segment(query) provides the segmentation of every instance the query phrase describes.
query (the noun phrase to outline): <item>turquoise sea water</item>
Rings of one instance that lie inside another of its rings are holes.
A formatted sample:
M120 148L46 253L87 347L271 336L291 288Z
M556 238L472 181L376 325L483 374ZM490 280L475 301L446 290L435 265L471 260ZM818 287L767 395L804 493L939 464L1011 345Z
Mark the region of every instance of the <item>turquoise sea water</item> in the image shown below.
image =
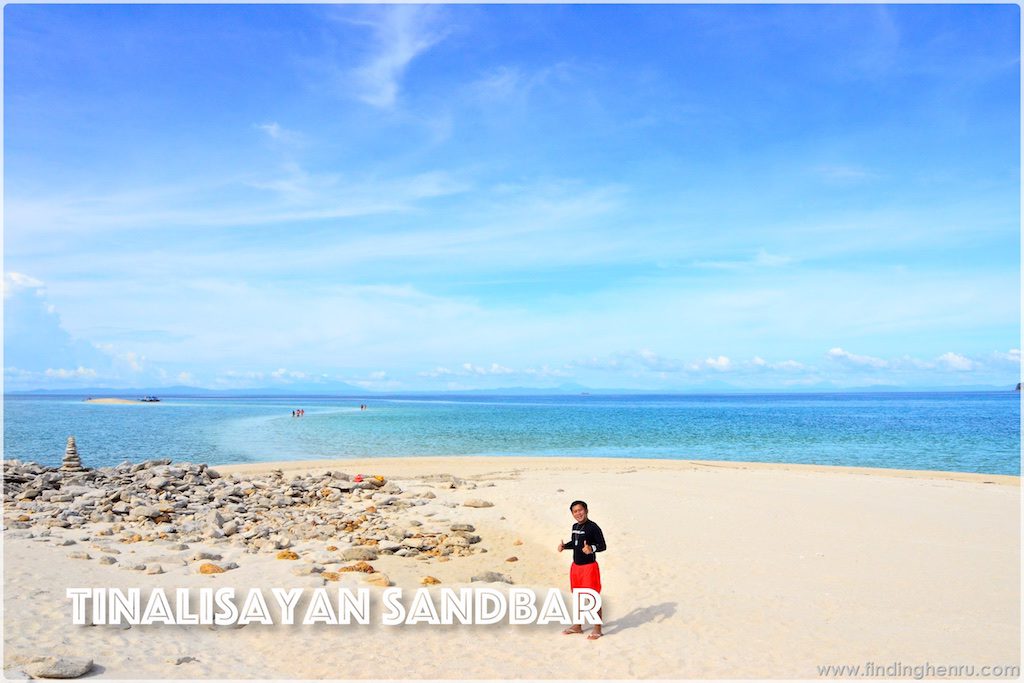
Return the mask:
M1014 474L1020 474L1020 398L1016 392L944 393L769 395L345 398L166 398L159 404L105 405L83 403L82 397L4 397L4 457L59 465L67 435L75 435L85 465L100 466L162 457L215 464L274 460L416 455L604 456L782 462ZM305 408L305 418L292 418L291 409Z

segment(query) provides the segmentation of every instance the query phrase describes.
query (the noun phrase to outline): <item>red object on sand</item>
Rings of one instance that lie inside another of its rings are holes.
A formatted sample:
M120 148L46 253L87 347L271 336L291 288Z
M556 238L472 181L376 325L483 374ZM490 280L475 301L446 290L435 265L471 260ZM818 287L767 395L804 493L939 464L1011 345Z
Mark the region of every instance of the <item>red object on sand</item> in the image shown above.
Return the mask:
M358 483L363 481L363 477L361 474L357 474L353 479L354 483Z

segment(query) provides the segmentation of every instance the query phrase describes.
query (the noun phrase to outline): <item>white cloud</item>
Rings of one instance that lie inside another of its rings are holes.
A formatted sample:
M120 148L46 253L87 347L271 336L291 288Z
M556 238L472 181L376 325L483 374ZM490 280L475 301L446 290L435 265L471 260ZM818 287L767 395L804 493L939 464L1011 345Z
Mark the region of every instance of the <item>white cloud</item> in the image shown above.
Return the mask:
M728 357L720 355L716 358L707 358L703 363L708 367L718 371L727 371L731 369L732 363Z
M293 143L302 141L302 135L296 131L287 129L281 126L276 122L269 122L271 123L259 124L255 126L273 140L286 143Z
M38 295L42 295L41 289L44 287L44 283L36 278L20 273L11 271L4 273L3 282L3 298L7 299L13 296L18 292L30 289L36 289Z
M888 367L888 362L880 358L862 355L853 354L838 347L829 350L826 356L831 359L857 366L864 366L878 369Z
M190 372L184 371L177 374L177 380L184 384L191 384L195 382L193 375Z
M976 369L980 364L962 355L952 352L948 352L938 357L938 362L949 369L957 371L968 371Z
M494 363L488 368L476 366L470 363L465 363L461 366L467 373L477 375L505 375L516 374L516 370Z
M396 103L400 88L400 83L409 64L418 56L445 38L445 32L437 28L439 13L438 7L417 5L393 5L380 8L375 19L368 22L374 34L374 51L364 64L354 70L352 74L358 88L357 97L368 104L380 108L390 108Z
M143 369L143 362L145 361L145 357L133 352L127 352L118 356L125 361L134 372L141 372Z
M1021 362L1021 354L1020 349L1011 349L1007 352L997 352L993 353L993 357L1001 361L1008 362L1019 365Z
M777 268L788 265L794 262L794 258L784 255L770 253L761 248L753 257L728 260L717 260L699 261L692 263L694 267L729 271L756 268Z
M438 377L455 375L455 372L448 368L440 366L431 371L420 371L417 376L434 378Z
M798 372L806 369L806 365L794 360L789 360L773 363L767 361L759 356L755 356L748 364L757 368L774 370L778 370L786 372Z
M97 372L92 369L79 366L78 368L71 370L61 368L57 369L50 368L46 369L45 374L48 377L62 379L93 377L97 377Z

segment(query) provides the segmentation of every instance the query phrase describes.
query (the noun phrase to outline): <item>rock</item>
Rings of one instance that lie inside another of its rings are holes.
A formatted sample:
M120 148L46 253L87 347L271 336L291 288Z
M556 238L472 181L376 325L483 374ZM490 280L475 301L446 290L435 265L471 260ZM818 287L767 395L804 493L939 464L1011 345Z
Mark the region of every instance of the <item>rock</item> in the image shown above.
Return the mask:
M518 561L518 557L514 556L505 559L506 562L516 562Z
M198 570L200 574L216 574L223 573L227 570L215 564L207 562L201 565Z
M158 564L150 564L146 566L145 573L151 575L156 575L164 573L162 566Z
M111 565L116 563L118 561L114 557L109 555L104 555L99 560L99 564L104 565Z
M378 553L371 548L365 547L354 547L343 550L340 554L340 559L344 561L354 561L358 560L367 561L372 561L378 559Z
M493 503L479 499L471 499L464 502L463 506L467 507L476 508L482 508L493 507Z
M477 581L490 583L501 582L511 584L513 583L512 579L507 575L496 572L490 571L475 575L471 578L471 582L477 582Z
M473 532L476 530L473 524L469 524L461 523L451 524L450 529L452 531L458 531Z
M35 662L25 667L25 671L30 675L37 678L55 678L62 679L75 678L85 675L93 668L93 660L85 658L54 656L49 656L40 661Z
M205 551L200 551L193 554L192 559L193 561L206 560L211 560L218 561L222 559L222 555Z
M391 585L390 579L384 574L379 572L369 574L365 574L364 582L368 584L376 586L387 587Z
M372 566L366 562L361 561L351 565L339 568L337 572L353 572L372 573L377 571Z
M167 478L159 476L155 476L146 481L146 486L151 489L158 490L165 488L170 482Z
M275 559L284 560L299 560L299 555L293 551L289 550L283 550L277 554Z
M132 509L128 516L129 519L152 518L158 517L161 513L160 509L150 506L141 505Z
M74 435L67 438L65 453L60 470L66 472L72 473L79 472L85 472L86 470L82 465L78 454Z
M421 585L436 585L441 583L440 580L432 576L426 576L420 580Z
M519 546L523 545L523 541L519 539L516 539L513 543L512 545L515 546Z
M169 658L165 660L167 663L171 663L177 666L182 664L194 662L199 662L199 660L190 656L182 656L184 657Z
M75 551L67 554L68 559L77 559L88 560L92 559L90 555L86 552L82 551Z

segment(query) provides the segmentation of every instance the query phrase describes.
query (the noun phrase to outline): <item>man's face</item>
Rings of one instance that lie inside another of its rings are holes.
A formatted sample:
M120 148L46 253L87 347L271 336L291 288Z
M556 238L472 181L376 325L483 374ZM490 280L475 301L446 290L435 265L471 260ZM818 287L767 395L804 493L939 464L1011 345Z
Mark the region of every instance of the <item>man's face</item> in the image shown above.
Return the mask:
M587 520L587 509L583 506L578 504L572 507L571 512L574 518L577 522L582 523Z

